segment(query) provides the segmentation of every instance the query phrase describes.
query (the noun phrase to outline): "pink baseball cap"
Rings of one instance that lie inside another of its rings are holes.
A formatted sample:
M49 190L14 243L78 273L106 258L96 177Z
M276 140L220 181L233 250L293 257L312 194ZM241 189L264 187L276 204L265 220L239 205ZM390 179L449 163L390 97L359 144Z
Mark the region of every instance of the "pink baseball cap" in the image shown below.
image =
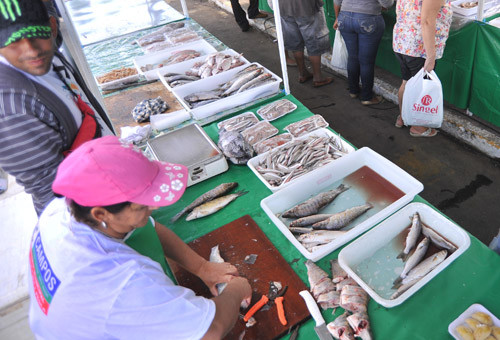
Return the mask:
M150 206L166 206L175 203L183 194L187 186L188 172L187 168L182 165L163 162L148 159L137 146L120 141L116 136L107 136L86 142L76 149L59 165L55 180L52 186L54 192L73 200L78 204L89 207L111 205L124 202L130 202Z

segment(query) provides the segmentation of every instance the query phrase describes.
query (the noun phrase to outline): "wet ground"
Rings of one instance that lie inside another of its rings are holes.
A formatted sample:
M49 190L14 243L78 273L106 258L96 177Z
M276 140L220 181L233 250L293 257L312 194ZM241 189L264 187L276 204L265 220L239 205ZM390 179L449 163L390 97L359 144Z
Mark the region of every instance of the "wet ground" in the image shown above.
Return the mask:
M320 88L312 88L312 82L299 85L297 67L289 68L291 93L314 113L323 115L333 129L359 148L366 146L381 154L401 167L424 184L424 190L420 195L439 209L449 217L487 245L500 229L500 209L498 205L500 198L500 163L472 149L443 132L432 138L415 138L410 136L408 128L398 129L393 126L399 110L394 103L387 102L371 107L362 106L357 99L352 99L348 96L346 79L325 69L324 73L335 78L334 83ZM248 60L258 62L277 74L281 74L277 44L266 34L253 28L247 32L241 32L232 15L220 9L208 1L186 0L190 16L229 47L243 54ZM399 86L399 79L377 68L376 76L381 77L395 86ZM179 0L167 1L174 8L181 10Z

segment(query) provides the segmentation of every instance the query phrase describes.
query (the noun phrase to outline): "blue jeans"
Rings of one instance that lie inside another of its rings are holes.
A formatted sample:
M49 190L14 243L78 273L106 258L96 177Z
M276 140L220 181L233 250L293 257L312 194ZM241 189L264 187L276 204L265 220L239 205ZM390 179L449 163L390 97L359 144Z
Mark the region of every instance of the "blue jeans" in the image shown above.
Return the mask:
M350 93L355 94L359 94L361 100L371 100L373 96L374 73L375 61L379 44L385 29L385 24L382 15L373 15L342 11L338 15L338 27L345 42L348 54L348 61L347 66L349 89ZM360 77L362 86L360 91L359 83Z

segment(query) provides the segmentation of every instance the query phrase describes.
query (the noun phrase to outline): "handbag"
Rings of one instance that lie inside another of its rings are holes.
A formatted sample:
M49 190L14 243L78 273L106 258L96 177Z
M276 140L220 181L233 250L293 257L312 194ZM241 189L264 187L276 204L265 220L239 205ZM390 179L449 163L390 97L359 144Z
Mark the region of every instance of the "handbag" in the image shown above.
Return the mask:
M331 66L334 68L343 69L347 69L347 63L348 55L345 43L343 38L339 30L337 28L335 35L332 53L331 62Z
M434 71L428 72L422 68L417 74L408 80L403 96L402 107L402 119L405 125L410 126L421 126L435 128L440 128L443 120L443 95L441 82Z

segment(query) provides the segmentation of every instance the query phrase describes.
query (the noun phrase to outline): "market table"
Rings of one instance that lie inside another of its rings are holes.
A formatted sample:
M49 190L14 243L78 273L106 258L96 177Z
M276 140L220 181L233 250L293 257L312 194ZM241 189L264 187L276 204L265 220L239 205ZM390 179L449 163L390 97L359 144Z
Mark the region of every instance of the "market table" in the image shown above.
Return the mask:
M463 254L401 305L391 308L385 308L371 299L368 306L368 312L371 322L372 331L375 339L451 339L448 330L448 325L473 303L481 304L494 314L500 317L500 256L489 249L471 234L471 245ZM304 263L305 259L278 229L260 207L260 201L272 193L253 173L247 166L230 164L229 170L188 188L183 196L176 204L155 211L152 216L159 222L170 228L181 238L188 243L204 235L245 215L250 215L300 278L308 285L307 272ZM188 222L181 218L172 225L169 221L171 217L196 198L205 192L224 182L239 182L239 190L245 190L249 193L242 196L228 206L217 213L203 218ZM137 230L127 242L133 248L159 262L169 276L173 278L164 258L160 243L153 229L144 228ZM271 123L281 131L288 124L305 118L313 114L292 95L285 96L298 106L297 110ZM315 339L314 322L311 318L301 326L298 339ZM341 247L316 263L326 271L330 272L329 260L338 257ZM216 122L203 126L208 135L216 142L218 136ZM327 323L344 312L339 307L333 316L331 309L321 312ZM249 111L255 112L264 103L259 103L234 114ZM416 196L413 202L420 202L432 206L420 196ZM280 94L268 101L276 100L284 94Z

